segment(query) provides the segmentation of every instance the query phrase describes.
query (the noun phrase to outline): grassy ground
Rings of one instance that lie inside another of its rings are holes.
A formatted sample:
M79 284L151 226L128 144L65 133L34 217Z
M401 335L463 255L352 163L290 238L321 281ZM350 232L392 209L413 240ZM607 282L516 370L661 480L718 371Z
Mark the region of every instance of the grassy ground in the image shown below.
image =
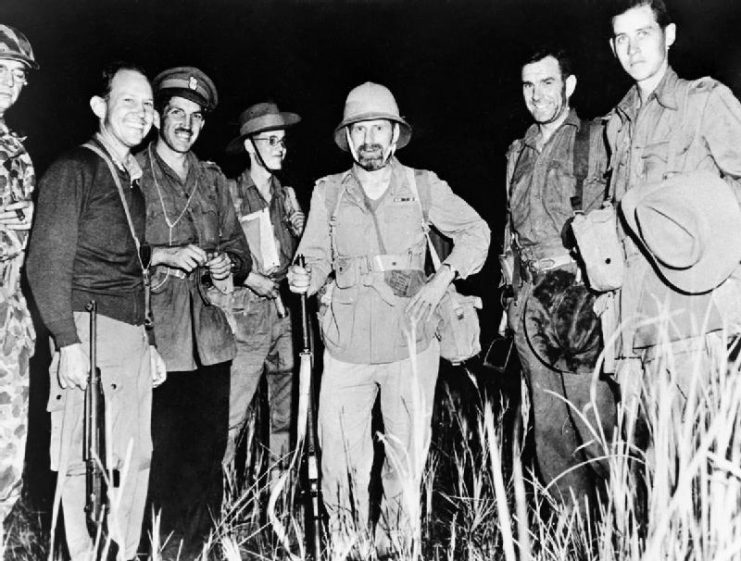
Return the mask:
M549 496L532 479L526 454L522 452L522 436L513 438L514 409L503 397L516 385L514 380L503 380L511 386L501 393L502 380L483 370L473 381L460 369L443 372L437 394L431 451L420 490L415 496L419 504L418 557L427 560L549 560L553 559L614 560L680 560L695 561L741 559L741 381L738 364L722 364L682 411L671 397L672 379L659 377L646 392L655 397L645 412L651 426L650 446L642 450L623 440L608 442L598 435L610 464L611 479L600 523L588 525L572 511L551 503ZM264 513L268 482L258 469L235 470L228 475L224 511L212 538L210 559L304 559L300 546L303 523L296 493L286 492L277 503L276 516L288 530L290 554L280 542ZM8 560L43 560L48 539L44 516L21 504L8 527ZM259 466L260 458L248 455L240 465ZM623 417L622 424L629 425L631 418ZM287 489L296 489L290 481Z

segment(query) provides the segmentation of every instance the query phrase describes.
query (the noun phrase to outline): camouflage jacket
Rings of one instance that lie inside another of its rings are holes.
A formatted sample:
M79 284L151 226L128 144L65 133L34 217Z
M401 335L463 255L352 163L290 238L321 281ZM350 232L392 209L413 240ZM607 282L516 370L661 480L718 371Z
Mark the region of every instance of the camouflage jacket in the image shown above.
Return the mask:
M0 229L0 331L6 336L14 334L31 348L35 337L33 326L20 287L20 271L23 264L29 231ZM8 129L4 122L0 120L0 207L4 207L10 203L30 199L35 186L35 174L32 162L23 144L24 139Z

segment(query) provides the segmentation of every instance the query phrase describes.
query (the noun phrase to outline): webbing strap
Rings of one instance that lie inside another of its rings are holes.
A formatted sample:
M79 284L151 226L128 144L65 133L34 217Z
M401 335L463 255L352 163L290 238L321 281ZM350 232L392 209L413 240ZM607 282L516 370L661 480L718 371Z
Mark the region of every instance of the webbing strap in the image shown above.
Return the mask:
M577 212L582 210L583 202L583 192L584 182L588 174L589 162L591 122L582 120L575 136L573 152L573 172L576 179L575 193L570 200L573 210Z

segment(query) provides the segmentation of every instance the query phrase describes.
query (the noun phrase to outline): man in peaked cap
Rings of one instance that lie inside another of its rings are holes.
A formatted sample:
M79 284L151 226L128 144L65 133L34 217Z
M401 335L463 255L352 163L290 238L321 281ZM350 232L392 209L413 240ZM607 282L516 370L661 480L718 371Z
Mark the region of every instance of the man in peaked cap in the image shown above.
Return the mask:
M32 162L23 145L23 139L9 129L5 122L5 112L14 105L27 82L27 75L30 70L38 68L30 43L22 33L10 26L0 25L0 308L4 311L0 317L0 559L4 544L2 524L20 495L27 429L29 380L28 361L34 350L35 333L20 283L20 274L33 213L31 195L35 185L35 176Z
M221 462L227 442L229 395L229 363L235 354L234 337L223 311L211 303L211 295L243 282L251 267L249 248L236 216L225 176L215 163L200 160L191 150L205 125L205 115L216 107L218 100L215 86L206 74L194 67L176 67L161 72L153 81L155 105L159 117L157 138L137 157L143 171L142 185L147 207L146 240L152 247L152 312L159 349L166 363L170 380L154 393L152 428L154 451L152 469L151 498L155 509L161 510L161 528L164 535L174 531L171 547L177 551L182 539L185 558L198 554L211 527L211 519L219 516L222 494Z
M357 542L354 529L369 529L369 483L373 461L372 410L378 394L385 430L386 461L383 476L384 497L375 539L378 556L400 553L404 559L409 553L414 528L418 523L407 505L420 501L417 495L431 431L430 424L439 360L435 310L448 286L456 277L464 278L478 271L486 259L490 235L487 225L472 208L432 172L405 167L395 158L395 151L409 143L412 128L400 115L394 96L382 85L367 82L353 89L347 97L343 119L333 134L336 145L353 156L352 169L319 180L314 189L306 228L297 252L306 257L306 268L295 265L288 271L291 291L312 294L323 291L320 322L325 348L318 417L319 438L322 451L322 493L329 515L329 530L334 550L340 552ZM425 278L426 229L430 223L455 242L454 249L431 279Z
M263 374L267 374L270 415L270 442L271 464L279 463L288 453L290 442L294 354L288 296L281 288L286 288L285 277L304 227L305 218L292 187L282 186L275 174L281 170L287 153L285 132L301 120L295 113L281 112L275 103L263 102L250 106L240 116L239 135L227 145L227 152L249 155L249 167L236 180L229 183L237 214L249 243L253 259L253 268L242 286L237 286L225 306L236 325L237 353L232 365L230 399L229 440L225 464L233 458L236 442L246 418L248 408Z

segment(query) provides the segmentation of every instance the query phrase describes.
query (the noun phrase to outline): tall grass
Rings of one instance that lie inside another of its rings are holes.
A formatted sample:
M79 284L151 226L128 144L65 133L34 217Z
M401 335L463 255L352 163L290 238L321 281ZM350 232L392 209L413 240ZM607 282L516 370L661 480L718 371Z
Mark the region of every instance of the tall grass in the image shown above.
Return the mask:
M741 559L741 380L739 362L721 356L712 372L697 373L696 379L705 381L678 402L671 367L642 386L642 394L648 397L640 410L650 428L648 445L637 446L630 438L607 439L596 432L609 463L610 475L599 520L583 521L579 510L557 503L535 479L527 455L522 452L525 434L502 419L509 405L495 393L475 390L461 373L440 381L430 453L420 482L414 482L406 499L414 502L416 544L399 552L399 559L488 561L492 559L519 560L670 560L697 561ZM263 513L271 480L264 469L243 476L233 467L226 479L224 505L201 559L287 559L287 554ZM292 554L302 560L303 520L296 479L290 479L276 506L276 514L292 536ZM17 519L8 525L8 560L43 559L39 550L45 539L28 538L32 524ZM620 435L628 436L639 409L620 407L619 412ZM366 558L374 558L369 536L356 536L356 543L365 543ZM479 385L486 389L488 372L479 373ZM666 356L667 366L686 358ZM255 439L254 427L248 431L248 438ZM249 465L261 465L249 458Z

